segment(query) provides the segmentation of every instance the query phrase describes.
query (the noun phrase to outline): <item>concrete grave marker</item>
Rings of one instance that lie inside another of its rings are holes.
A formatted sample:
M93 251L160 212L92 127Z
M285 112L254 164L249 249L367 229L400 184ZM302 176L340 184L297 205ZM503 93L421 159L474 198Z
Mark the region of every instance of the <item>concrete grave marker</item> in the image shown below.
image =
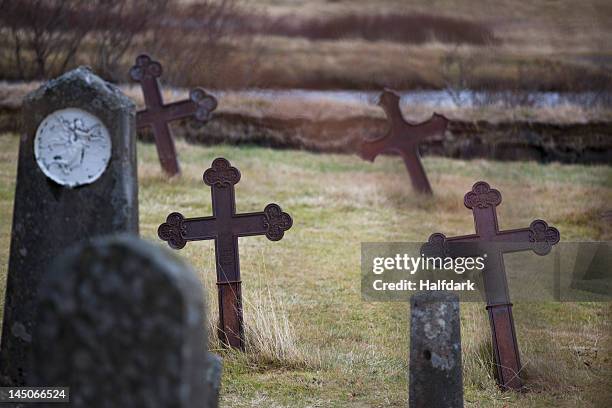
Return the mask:
M23 132L20 143L2 337L0 353L0 383L4 385L25 385L27 381L26 363L30 357L36 290L48 264L68 246L95 236L119 232L138 233L138 206L135 125L135 108L132 102L115 87L96 76L88 68L78 68L50 81L25 97L23 108Z
M411 299L409 385L409 408L463 408L463 401L462 365L459 302L458 297L452 293L435 291L416 294Z
M40 286L38 309L33 348L32 383L38 386L61 386L70 388L70 406L75 408L140 407L208 408L217 406L220 381L220 362L207 351L207 328L202 286L192 270L167 251L134 237L121 236L100 238L72 249L56 260Z

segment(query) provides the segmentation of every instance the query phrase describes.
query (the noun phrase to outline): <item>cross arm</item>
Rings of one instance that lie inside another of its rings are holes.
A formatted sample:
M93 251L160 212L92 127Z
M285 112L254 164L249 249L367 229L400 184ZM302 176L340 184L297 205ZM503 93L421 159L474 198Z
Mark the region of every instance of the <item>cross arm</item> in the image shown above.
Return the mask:
M288 213L282 211L281 207L276 204L268 204L262 212L239 214L235 215L233 219L233 223L232 227L236 236L243 236L266 235L267 238L273 241L278 241L284 236L284 232L292 227L292 219Z
M386 89L381 95L378 104L384 109L389 125L389 131L384 137L371 141L364 142L362 148L362 154L364 158L372 161L377 155L385 151L395 151L403 155L410 152L415 153L419 143L431 136L444 133L448 124L448 120L442 115L434 113L429 119L421 123L411 123L405 120L401 111L399 95L392 91Z
M184 247L187 241L206 240L215 239L216 235L216 229L214 217L185 218L182 214L176 212L168 215L166 222L162 224L158 227L158 235L160 239L167 241L170 247L174 249L180 249Z
M201 122L205 122L209 120L213 111L217 106L217 101L215 97L209 94L201 88L196 88L191 90L189 99L156 106L147 106L147 109L137 112L137 127L140 128L153 125L157 121L169 122L194 115L195 119Z
M167 122L190 116L194 113L196 108L191 100L183 100L163 105L157 109L146 109L137 112L137 127L140 128L153 125L155 122L160 121Z
M548 226L546 222L542 220L534 220L528 228L501 231L495 236L494 241L502 244L501 248L503 252L507 253L528 250L532 250L538 255L545 255L549 253L553 245L557 244L560 240L560 233L556 228Z
M481 237L476 234L452 237L447 237L443 234L439 233L435 233L430 236L427 243L422 245L421 252L424 256L433 257L451 257L480 256L483 254Z
M360 148L360 155L362 159L367 160L373 162L378 155L386 150L387 148L390 136L389 134L388 134L380 138L373 140L364 141Z

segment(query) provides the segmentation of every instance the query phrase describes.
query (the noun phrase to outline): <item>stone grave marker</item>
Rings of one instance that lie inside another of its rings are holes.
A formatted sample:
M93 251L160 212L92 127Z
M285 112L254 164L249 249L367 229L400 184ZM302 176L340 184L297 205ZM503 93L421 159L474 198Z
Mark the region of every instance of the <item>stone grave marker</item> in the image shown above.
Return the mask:
M69 387L71 408L144 407L208 408L217 406L221 371L220 360L207 352L207 327L202 285L191 269L170 253L136 237L123 235L99 238L71 249L54 262L42 283L39 292L31 374L34 385Z
M143 54L137 57L135 64L129 71L132 80L140 82L142 89L146 108L137 114L137 128L152 127L155 138L156 146L161 165L165 173L171 176L179 174L180 170L169 122L192 116L197 120L204 123L209 120L212 112L217 106L217 100L201 88L191 89L188 100L182 100L166 104L163 100L159 79L163 70L160 63L151 59L148 55Z
M219 302L219 338L225 345L244 350L244 338L240 273L238 247L238 237L262 235L273 241L281 240L285 231L291 228L293 219L276 204L268 204L262 212L236 214L234 185L238 183L241 177L239 170L233 166L225 158L217 158L203 176L205 184L211 186L213 216L186 218L181 214L176 212L169 214L166 221L158 227L158 237L167 242L173 249L182 249L188 241L215 240L216 267Z
M484 288L492 333L493 348L496 365L496 376L500 387L518 390L522 388L522 382L520 377L521 365L506 274L502 256L507 253L532 250L538 255L546 255L560 239L559 231L542 220L534 220L529 227L510 230L499 230L496 208L502 201L501 192L491 188L484 180L474 184L471 191L464 196L464 205L473 211L476 233L470 235L451 237L438 233L432 234L423 248L423 254L446 253L452 256L483 256L483 249L487 256L483 272ZM475 253L466 253L473 249ZM470 243L476 244L470 247Z
M409 408L463 408L463 391L461 345L459 300L457 296L449 292L437 291L435 292L425 292L413 295L411 299L409 381Z
M135 132L135 108L132 102L115 87L96 76L89 69L81 67L50 81L25 97L23 107L23 131L20 143L2 337L0 353L0 383L9 386L25 385L27 378L26 362L30 358L36 290L49 262L71 245L94 236L119 232L138 233L138 200Z
M418 147L421 142L434 135L444 133L449 122L443 115L435 114L427 121L417 124L411 124L405 120L400 108L400 97L395 93L386 89L380 96L379 105L383 107L389 123L389 130L387 134L377 139L364 141L361 147L361 157L365 160L374 161L379 154L386 153L395 153L401 156L408 172L414 189L420 193L427 194L432 194L432 190L420 158Z

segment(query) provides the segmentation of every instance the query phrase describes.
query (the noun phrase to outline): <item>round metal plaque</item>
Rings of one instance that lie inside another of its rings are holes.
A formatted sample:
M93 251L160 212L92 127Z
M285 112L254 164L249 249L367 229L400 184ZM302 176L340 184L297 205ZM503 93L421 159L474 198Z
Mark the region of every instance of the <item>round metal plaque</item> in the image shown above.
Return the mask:
M112 143L107 129L99 118L88 112L77 108L68 108L53 112L42 121L37 130L34 141L34 153L38 166L46 176L62 186L73 187L93 183L104 173L110 160Z

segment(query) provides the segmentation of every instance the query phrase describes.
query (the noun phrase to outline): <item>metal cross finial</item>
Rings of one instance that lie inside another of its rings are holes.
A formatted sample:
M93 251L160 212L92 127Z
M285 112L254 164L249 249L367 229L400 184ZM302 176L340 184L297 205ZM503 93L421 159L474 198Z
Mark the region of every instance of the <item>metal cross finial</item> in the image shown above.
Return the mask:
M153 60L147 55L143 54L137 57L135 64L129 71L131 79L141 83L146 109L137 112L137 128L152 127L155 137L156 145L161 165L165 173L171 176L181 173L179 167L169 122L191 116L201 122L207 122L211 117L212 112L217 106L217 100L201 88L195 88L190 91L189 99L166 104L163 101L159 79L163 72L162 64Z
M158 237L167 242L173 249L182 249L188 241L215 240L215 248L220 320L219 329L219 338L226 344L235 348L244 349L244 338L240 274L238 248L238 237L262 235L275 242L283 238L285 232L292 227L292 218L276 204L268 204L262 212L236 214L234 186L240 181L241 175L238 169L234 167L225 158L216 158L211 167L204 172L203 179L206 185L211 187L213 216L188 218L176 212L169 214L165 222L158 227Z
M483 271L485 293L490 321L498 382L501 387L518 390L523 387L520 376L521 366L506 275L503 260L503 254L507 253L531 250L538 255L547 255L560 240L560 232L542 220L535 220L526 228L499 231L496 208L502 201L501 193L483 181L478 181L464 197L464 205L473 211L476 233L470 235L451 237L438 233L432 234L422 250L424 254L430 255L473 256L481 256L486 248L487 260ZM461 243L472 243L476 245L469 247Z
M373 161L380 153L396 153L402 156L414 189L421 193L432 194L432 190L421 162L418 147L422 141L436 134L443 134L447 128L448 120L443 116L435 113L430 119L419 124L411 124L404 119L400 107L400 97L393 91L385 89L380 96L378 104L384 109L390 126L388 133L384 136L370 141L363 141L361 148L361 157L366 160Z

